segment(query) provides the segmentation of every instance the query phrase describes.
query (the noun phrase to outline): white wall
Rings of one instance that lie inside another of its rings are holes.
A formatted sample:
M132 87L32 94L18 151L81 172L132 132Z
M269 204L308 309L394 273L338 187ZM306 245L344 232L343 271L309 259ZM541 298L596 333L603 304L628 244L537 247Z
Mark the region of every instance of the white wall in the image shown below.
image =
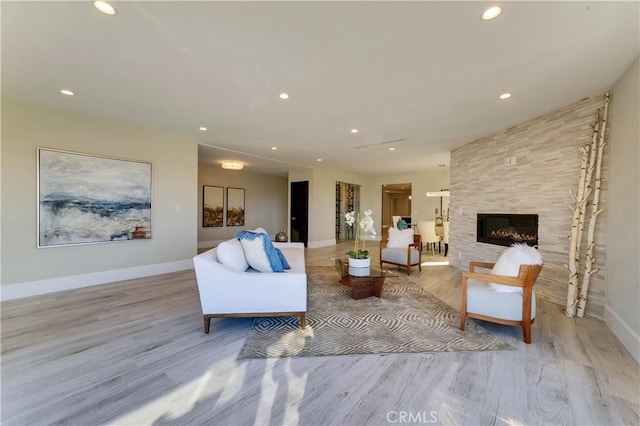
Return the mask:
M610 163L609 186L610 186L607 227L607 263L605 305L605 321L640 364L640 356L640 223L640 132L639 128L640 106L640 96L639 81L640 77L639 60L637 58L613 88L613 97L610 107Z
M336 244L335 237L336 191L335 186L338 181L352 184L361 185L361 191L360 206L362 211L371 208L375 211L375 207L371 207L369 199L365 194L365 190L367 186L366 178L362 176L330 169L318 168L313 170L313 178L310 184L310 204L309 227L309 247L320 247Z
M2 99L2 106L2 267L2 298L6 299L42 293L189 268L196 252L197 200L197 144L193 141L167 134L159 133L72 114L65 111L15 103ZM152 162L153 166L152 239L99 244L43 248L36 248L37 218L36 179L36 147L43 147Z
M288 182L286 177L279 177L252 173L245 171L237 171L223 170L219 167L200 165L198 175L198 247L214 247L219 242L231 238L240 230L253 229L259 226L264 228L269 234L273 236L282 229L286 231L288 224ZM226 187L245 188L245 226L219 227L202 227L202 197L203 185L219 186L225 188L225 196L226 198Z

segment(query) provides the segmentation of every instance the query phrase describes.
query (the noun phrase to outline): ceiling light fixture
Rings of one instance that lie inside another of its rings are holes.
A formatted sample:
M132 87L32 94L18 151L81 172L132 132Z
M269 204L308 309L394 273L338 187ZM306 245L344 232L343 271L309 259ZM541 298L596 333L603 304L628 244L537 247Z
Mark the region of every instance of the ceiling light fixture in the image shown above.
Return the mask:
M318 158L317 160L318 162L322 162L324 160L322 158Z
M287 100L285 99L289 99L289 95L286 93L282 93L279 95L280 99Z
M200 127L199 130L202 131L207 131L207 128L205 127Z
M502 100L510 98L512 96L511 93L504 93L502 94L498 97Z
M243 165L242 163L235 161L224 161L221 166L223 169L230 170L242 170L244 166Z
M395 149L396 148L393 147L389 148L389 151L395 151Z
M354 128L355 129L351 129L351 133L355 134L358 133L358 129Z
M494 6L489 8L484 11L481 17L481 19L486 21L491 20L499 16L502 12L502 7L498 6Z
M115 8L112 5L105 1L101 0L97 0L93 2L94 7L101 12L108 15L114 15L117 13Z
M277 150L278 148L274 146L270 148L273 150Z
M75 93L71 91L66 89L62 89L61 91L60 89L60 93L68 96L73 96L74 94Z

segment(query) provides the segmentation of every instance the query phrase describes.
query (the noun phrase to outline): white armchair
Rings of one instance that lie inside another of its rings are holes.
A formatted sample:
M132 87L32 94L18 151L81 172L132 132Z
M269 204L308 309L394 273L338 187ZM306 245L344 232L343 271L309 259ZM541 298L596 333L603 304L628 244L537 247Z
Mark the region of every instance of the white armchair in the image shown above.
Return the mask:
M463 272L461 289L462 293L460 313L460 329L464 331L467 317L483 320L506 325L522 327L524 343L531 343L531 326L534 322L536 314L536 298L533 289L534 284L543 266L541 256L531 260L540 264L520 264L513 262L505 267L505 260L510 261L504 253L496 264L483 262L470 262L469 272ZM481 268L492 269L491 273L477 273L474 268ZM513 247L507 250L523 251L536 249L530 248L519 248ZM519 272L513 274L514 270Z
M412 228L401 230L394 228L389 228L389 237L388 241L380 241L380 267L384 263L388 263L407 268L407 275L410 275L412 266L418 265L419 270L421 271L421 252L418 248L420 247L420 235L415 235Z

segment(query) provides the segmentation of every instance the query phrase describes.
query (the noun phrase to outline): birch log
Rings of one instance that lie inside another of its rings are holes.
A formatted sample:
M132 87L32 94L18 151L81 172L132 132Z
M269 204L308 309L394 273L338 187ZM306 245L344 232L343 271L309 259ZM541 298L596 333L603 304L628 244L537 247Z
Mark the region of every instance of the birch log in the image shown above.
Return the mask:
M565 315L571 318L575 316L577 304L579 279L578 271L579 265L579 250L580 244L579 233L580 217L585 208L588 198L590 190L585 191L585 178L587 174L589 155L589 145L580 146L581 160L581 171L579 181L578 193L576 196L571 190L571 194L574 201L573 212L572 224L570 241L568 266L569 274L567 300L565 310Z
M587 237L587 251L585 261L585 269L580 288L580 294L578 302L577 317L584 317L591 276L599 270L593 268L595 257L594 250L595 244L594 237L597 218L603 210L599 208L599 198L601 183L601 175L603 151L606 144L605 137L608 113L608 109L611 98L610 92L607 92L604 97L605 103L603 115L600 128L597 153L593 199Z
M586 195L583 195L584 202L581 207L578 230L578 234L576 242L576 259L580 260L580 250L582 244L586 213L586 207L588 203L588 198L591 191L591 184L593 172L596 166L596 159L597 143L599 135L600 124L600 116L601 110L597 109L595 116L595 121L592 126L592 138L590 150L590 157L588 162L584 179L584 187Z
M577 196L571 192L574 201L572 223L572 230L570 239L569 254L569 262L567 266L569 273L569 277L565 315L571 318L575 316L578 304L579 284L580 249L582 244L584 227L586 212L586 208L591 191L591 183L593 172L595 168L600 115L600 108L596 112L595 121L592 125L592 135L591 146L587 145L580 147L581 157L581 169Z

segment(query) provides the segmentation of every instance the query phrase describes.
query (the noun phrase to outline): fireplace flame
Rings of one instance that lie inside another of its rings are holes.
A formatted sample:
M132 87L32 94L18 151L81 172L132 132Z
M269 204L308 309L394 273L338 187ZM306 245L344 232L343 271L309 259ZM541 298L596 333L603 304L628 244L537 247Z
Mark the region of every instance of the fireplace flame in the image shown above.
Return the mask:
M533 242L537 241L537 237L538 236L524 233L520 233L512 229L506 229L502 228L504 229L495 230L491 232L491 237L497 238L510 239L517 241L524 241Z

